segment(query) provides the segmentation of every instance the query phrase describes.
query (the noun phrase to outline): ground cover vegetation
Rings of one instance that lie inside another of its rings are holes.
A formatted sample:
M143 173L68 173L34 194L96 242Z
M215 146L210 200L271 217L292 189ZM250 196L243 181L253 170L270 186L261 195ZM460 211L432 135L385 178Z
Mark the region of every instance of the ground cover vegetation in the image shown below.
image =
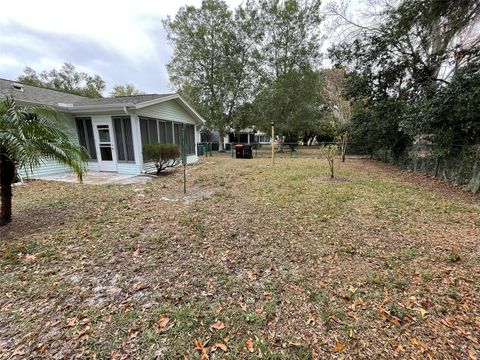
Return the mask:
M238 160L215 156L187 168L190 193L184 198L181 171L144 184L126 185L90 185L35 181L14 188L14 220L1 230L0 255L2 278L0 285L0 358L93 358L231 359L412 358L476 358L479 353L479 265L480 211L478 194L466 193L444 183L371 160L348 158L346 163L337 162L336 176L350 181L330 182L328 164L322 159L277 159L273 168L269 159Z
M223 135L231 129L239 130L248 126L269 133L271 122L275 122L276 132L286 142L302 142L309 145L313 137L318 142L338 142L344 156L349 143L357 151L466 185L475 192L480 189L479 112L480 7L477 1L467 0L458 5L458 1L404 0L371 1L362 16L349 11L348 2L328 3L322 7L320 1L270 0L249 1L233 10L220 0L207 0L197 7L190 6L180 9L176 16L163 22L175 52L168 67L172 83L206 117L208 126ZM322 60L322 42L326 37L332 45L327 54L334 68L326 69ZM220 136L220 149L223 150L223 136Z

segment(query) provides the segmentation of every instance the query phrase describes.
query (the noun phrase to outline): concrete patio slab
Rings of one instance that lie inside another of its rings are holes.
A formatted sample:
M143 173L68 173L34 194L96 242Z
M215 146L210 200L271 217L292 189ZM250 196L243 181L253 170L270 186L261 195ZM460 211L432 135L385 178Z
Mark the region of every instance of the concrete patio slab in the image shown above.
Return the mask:
M133 184L142 184L151 181L152 177L145 175L130 175L107 172L88 172L84 177L83 182L84 184L97 185L116 184L120 185ZM67 173L43 177L38 180L57 181L75 183L79 183L78 179L74 173Z

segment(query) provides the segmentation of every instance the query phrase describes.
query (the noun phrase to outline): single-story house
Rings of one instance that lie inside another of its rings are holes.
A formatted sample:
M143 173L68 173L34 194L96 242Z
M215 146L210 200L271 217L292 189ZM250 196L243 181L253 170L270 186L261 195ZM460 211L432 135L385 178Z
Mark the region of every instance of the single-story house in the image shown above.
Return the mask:
M0 99L9 96L14 98L18 105L26 106L41 104L51 106L61 113L64 120L65 130L72 140L84 147L90 158L88 169L92 171L103 171L127 174L140 174L154 170L153 163L144 161L142 154L142 145L156 142L181 144L181 130L184 126L188 151L187 162L194 162L198 160L196 143L201 142L199 129L206 121L177 93L137 95L108 98L90 98L24 84L0 78ZM26 175L33 177L39 177L68 172L67 168L51 160L45 160L42 165Z

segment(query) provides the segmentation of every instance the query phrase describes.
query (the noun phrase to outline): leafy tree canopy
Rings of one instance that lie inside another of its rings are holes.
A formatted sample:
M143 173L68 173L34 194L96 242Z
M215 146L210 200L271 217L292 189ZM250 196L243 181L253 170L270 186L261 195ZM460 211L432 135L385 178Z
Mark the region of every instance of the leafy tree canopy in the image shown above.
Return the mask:
M88 97L102 97L102 92L105 88L105 81L97 74L91 75L84 72L79 72L73 64L66 63L59 69L54 69L47 71L43 71L39 73L30 67L25 68L24 74L18 77L18 81L27 84L51 89Z
M144 92L138 89L132 84L126 84L124 85L115 85L112 90L109 96L112 97L125 96L140 95L145 94Z
M477 124L467 112L471 110L471 106L454 98L453 93L460 95L458 83L462 84L463 98L473 99L476 93L479 51L479 40L475 33L478 29L478 19L480 15L480 2L473 0L462 1L462 6L456 1L405 0L392 4L388 0L377 18L378 24L372 27L356 24L337 8L336 13L346 26L357 30L357 35L334 46L329 54L337 66L344 66L349 71L347 97L353 98L355 102L352 125L357 138L370 142L367 146L388 148L398 154L419 135L427 133L432 135L445 146L452 146L454 141L469 143L475 137ZM450 110L441 105L441 101L447 101Z

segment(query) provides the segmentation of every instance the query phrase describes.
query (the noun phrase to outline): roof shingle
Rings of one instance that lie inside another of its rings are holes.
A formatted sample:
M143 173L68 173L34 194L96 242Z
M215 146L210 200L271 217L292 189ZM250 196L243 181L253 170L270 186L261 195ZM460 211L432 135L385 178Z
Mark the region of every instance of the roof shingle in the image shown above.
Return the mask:
M92 98L76 95L54 90L38 87L0 78L0 98L10 96L19 101L22 101L53 106L65 105L66 104L75 106L102 105L131 104L137 104L161 98L167 96L173 95L173 93L167 94L150 94L129 96L125 96L110 98ZM15 83L21 85L22 90L14 88Z

